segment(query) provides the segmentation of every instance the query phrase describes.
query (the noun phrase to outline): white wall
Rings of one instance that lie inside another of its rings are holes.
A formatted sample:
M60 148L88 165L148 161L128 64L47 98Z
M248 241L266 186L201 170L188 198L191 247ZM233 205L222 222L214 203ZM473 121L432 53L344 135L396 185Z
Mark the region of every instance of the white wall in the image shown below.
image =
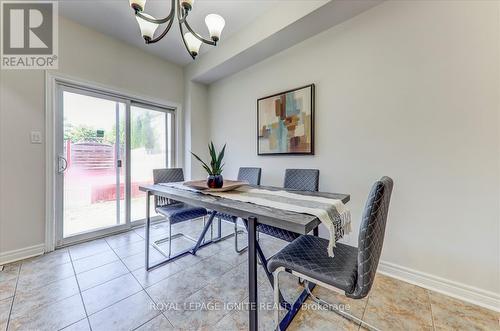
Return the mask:
M0 257L12 251L44 243L45 223L45 145L32 145L29 141L29 131L34 130L44 131L45 121L45 78L43 70L1 70L0 75ZM183 103L183 75L182 68L153 56L92 30L60 17L59 24L59 73L140 95L179 104Z
M225 177L235 177L239 166L259 166L263 168L263 184L281 185L284 169L288 167L320 168L320 190L350 193L354 226L357 230L364 202L373 181L384 175L392 176L395 183L382 259L391 263L493 293L500 294L499 216L499 96L500 58L499 1L431 1L391 1L383 4L243 71L209 86L210 134L217 144L228 143ZM303 85L316 83L316 156L256 156L256 98ZM357 243L357 231L346 240L353 244Z
M191 152L192 152L205 159L208 155L207 141L209 136L208 115L207 109L208 97L208 90L206 85L186 79L184 90L184 144L184 169L186 179L197 178L202 178L206 177L206 173L202 168L199 162L193 159Z

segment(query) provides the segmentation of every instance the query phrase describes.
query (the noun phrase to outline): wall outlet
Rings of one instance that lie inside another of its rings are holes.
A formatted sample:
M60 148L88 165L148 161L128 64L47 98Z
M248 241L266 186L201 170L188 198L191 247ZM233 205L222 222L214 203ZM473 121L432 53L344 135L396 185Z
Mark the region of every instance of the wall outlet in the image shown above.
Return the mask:
M30 135L31 139L31 143L34 144L41 144L42 142L42 135L40 131L31 131Z

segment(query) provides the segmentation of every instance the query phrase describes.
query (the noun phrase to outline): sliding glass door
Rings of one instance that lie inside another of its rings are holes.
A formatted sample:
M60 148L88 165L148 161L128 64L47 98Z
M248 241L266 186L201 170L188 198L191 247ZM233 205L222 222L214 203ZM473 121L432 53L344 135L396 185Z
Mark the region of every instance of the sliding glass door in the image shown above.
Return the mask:
M97 91L70 86L60 85L58 89L58 98L56 116L56 138L55 145L57 153L56 161L56 245L60 246L68 243L89 239L130 228L134 222L144 221L145 215L145 198L138 186L153 183L152 169L174 166L174 111L157 106Z

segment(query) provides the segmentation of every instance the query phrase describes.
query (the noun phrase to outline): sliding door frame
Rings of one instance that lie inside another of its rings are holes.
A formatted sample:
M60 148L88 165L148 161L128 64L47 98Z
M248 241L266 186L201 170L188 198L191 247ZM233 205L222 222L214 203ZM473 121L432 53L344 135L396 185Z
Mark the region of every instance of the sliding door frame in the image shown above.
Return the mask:
M85 234L72 236L70 241L56 242L58 238L62 238L60 231L56 225L56 219L62 215L57 215L58 210L61 210L60 202L57 198L60 188L57 187L57 174L58 148L57 125L61 125L60 118L57 118L57 107L61 107L58 100L62 100L62 87L69 89L75 89L78 93L107 98L120 102L125 102L126 108L125 132L126 137L130 137L131 130L130 126L131 106L135 105L144 106L154 110L159 110L172 114L172 130L169 130L172 143L172 167L182 166L182 155L178 154L183 150L182 146L178 146L182 132L180 123L181 113L181 105L173 102L138 95L134 93L121 90L95 83L73 78L65 75L51 73L46 70L46 102L45 106L46 152L46 188L45 239L45 252L51 251L58 247L72 243L81 242L89 240L89 236ZM124 225L95 231L91 239L111 233L126 231L132 226L142 223L141 221L131 222L130 205L131 194L130 139L126 139L125 150L125 195L126 221ZM167 152L167 162L169 157Z
M65 238L64 233L64 171L61 173L57 171L55 182L56 186L55 195L55 229L56 239L55 246L59 247L100 237L110 234L127 230L131 228L128 212L126 207L128 202L129 197L127 192L125 192L125 209L124 220L121 219L121 213L120 206L121 202L120 192L119 167L114 163L116 182L116 197L115 201L116 211L116 218L117 224L112 226L85 231ZM120 119L118 113L118 104L126 105L124 113L126 126L129 120L129 113L131 101L128 99L103 93L96 90L91 90L72 85L57 83L56 88L57 98L55 112L55 154L58 155L63 150L64 122L64 109L63 105L64 97L64 92L115 102L115 117L116 133L119 138L120 126ZM127 150L128 136L126 131L125 149L124 155L120 155L120 159L129 159L129 151ZM124 186L127 189L130 181L127 175L128 168L125 169ZM115 160L118 161L119 147L115 150ZM119 146L119 140L114 143ZM120 221L124 221L123 225Z

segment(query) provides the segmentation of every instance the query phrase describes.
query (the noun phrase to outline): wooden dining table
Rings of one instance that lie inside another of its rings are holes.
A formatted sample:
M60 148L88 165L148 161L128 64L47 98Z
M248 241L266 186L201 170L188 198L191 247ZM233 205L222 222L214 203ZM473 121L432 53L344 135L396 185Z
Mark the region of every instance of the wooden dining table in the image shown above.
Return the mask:
M257 259L265 260L257 240L257 224L264 224L301 234L307 234L313 231L316 235L320 221L316 216L263 206L251 203L232 200L204 193L167 186L159 184L153 185L143 185L138 188L146 194L146 269L156 268L171 261L161 262L153 266L149 265L149 229L151 224L150 211L150 199L152 195L159 196L186 203L194 206L203 207L211 211L209 220L205 224L204 228L195 246L176 254L173 258L179 258L187 254L195 254L200 248L213 243L221 239L220 222L218 229L218 237L212 240L204 240L207 232L218 212L228 214L246 220L248 236L249 312L249 330L254 331L258 330L257 272ZM336 193L299 191L267 186L251 186L257 188L271 190L282 190L303 195L322 197L341 200L344 204L350 200L350 195ZM286 328L307 298L307 291L304 291L294 303L290 304L283 302L288 311L280 325L282 330ZM264 268L272 285L273 281L264 262Z

